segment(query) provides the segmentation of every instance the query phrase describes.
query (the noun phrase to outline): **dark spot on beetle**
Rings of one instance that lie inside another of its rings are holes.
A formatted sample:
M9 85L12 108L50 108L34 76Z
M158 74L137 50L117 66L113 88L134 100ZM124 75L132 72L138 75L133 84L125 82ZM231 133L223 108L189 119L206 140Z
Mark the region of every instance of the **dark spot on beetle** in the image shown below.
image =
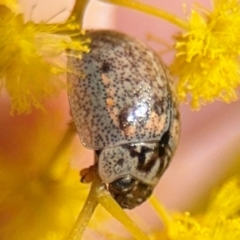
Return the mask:
M167 145L169 143L170 135L169 130L165 132L162 137L160 141L161 144Z
M169 142L170 136L169 130L165 132L162 137L160 141L159 142L159 157L161 157L165 155L166 149L167 146Z
M99 157L99 156L102 151L103 150L96 150L95 153L98 157Z
M124 160L125 159L121 158L117 161L117 165L121 166L122 168L123 164Z
M101 67L101 71L104 73L108 73L109 72L111 68L110 69L110 64L108 62L104 61Z
M166 82L166 80L165 76L161 75L161 80L164 82Z
M148 152L152 152L152 149L148 148L149 147L142 146L140 152L136 151L136 146L132 145L131 144L128 148L130 155L132 158L137 157L138 161L138 165L137 166L138 170L143 171L149 171L154 164L155 163L149 165L149 163L146 164L146 155Z
M128 111L129 107L125 107L120 113L118 117L120 129L123 130L128 126L128 123L127 118L129 114Z
M180 120L180 115L178 111L177 110L175 117L177 120Z
M159 158L158 153L159 152L155 150L153 154L152 153L151 157L146 164L142 167L141 171L148 173L153 167L155 165Z
M165 99L159 99L155 94L153 97L154 102L153 107L153 111L157 113L158 116L162 116L161 115L164 111L164 105Z

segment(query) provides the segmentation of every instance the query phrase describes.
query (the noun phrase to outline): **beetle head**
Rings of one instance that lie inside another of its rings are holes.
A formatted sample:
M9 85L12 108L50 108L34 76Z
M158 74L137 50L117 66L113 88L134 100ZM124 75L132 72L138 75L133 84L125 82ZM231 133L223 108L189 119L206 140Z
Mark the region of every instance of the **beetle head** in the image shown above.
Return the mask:
M96 152L97 155L98 173L101 179L117 202L119 203L121 207L131 209L145 201L149 197L162 174L168 165L171 155L171 151L165 146L167 150L163 152L162 145L158 142L144 142L140 143L130 143L122 145L106 148L99 152Z
M148 185L141 182L135 179L130 176L125 176L109 184L108 185L108 189L111 194L113 197L118 203L122 208L132 209L139 205L147 199L151 194L153 190L153 186Z

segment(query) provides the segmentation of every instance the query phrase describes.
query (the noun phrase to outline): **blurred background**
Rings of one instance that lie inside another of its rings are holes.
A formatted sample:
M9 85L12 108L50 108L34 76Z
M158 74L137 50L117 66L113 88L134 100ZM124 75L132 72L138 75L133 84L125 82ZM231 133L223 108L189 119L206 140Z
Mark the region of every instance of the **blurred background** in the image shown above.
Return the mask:
M203 107L198 111L192 111L189 105L180 104L181 126L181 134L179 146L169 167L155 189L155 194L165 207L171 211L186 211L199 212L205 208L213 188L221 184L232 175L238 174L240 155L239 140L240 142L240 102L239 101L229 104L217 102ZM170 64L174 56L174 52L170 50L174 42L173 36L181 29L161 19L132 10L100 2L96 0L92 0L88 5L84 20L84 29L112 29L120 31L135 37L150 45L155 51L159 53L166 64ZM21 0L22 8L27 20L30 19L37 22L42 21L57 22L62 21L67 18L75 2L71 0ZM200 0L196 1L190 0L170 0L166 1L160 0L142 0L142 2L164 9L178 16L183 19L186 19L192 8L198 4L207 9L212 9L211 0ZM9 104L5 97L5 100L1 100L0 136L4 136L3 142L12 137L11 132L9 135L9 129L12 129L16 118L24 119L26 117L11 117L8 115L9 109ZM79 168L90 166L93 162L93 152L83 148L77 136L74 141L76 152L73 159L71 159L73 166ZM152 227L157 227L159 224L159 219L155 214L148 203L147 203L128 213L136 218L144 219L145 224L147 223ZM49 103L50 107L58 109L65 118L60 123L63 130L70 119L69 109L67 95L63 92L57 102L53 100ZM148 36L154 36L161 40L162 44L153 40ZM32 120L28 118L22 121L28 122ZM46 121L51 121L50 115ZM116 228L122 228L120 225Z

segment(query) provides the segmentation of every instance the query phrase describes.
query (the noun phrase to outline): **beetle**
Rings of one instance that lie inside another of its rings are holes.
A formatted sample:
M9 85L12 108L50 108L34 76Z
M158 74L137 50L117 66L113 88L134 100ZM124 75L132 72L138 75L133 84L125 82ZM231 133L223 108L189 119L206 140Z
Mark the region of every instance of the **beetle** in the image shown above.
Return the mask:
M167 69L156 54L148 47L131 37L121 33L109 30L96 30L85 33L91 38L90 53L83 53L81 57L77 58L69 54L68 61L69 72L67 77L69 102L74 121L82 143L87 148L95 150L95 161L94 166L102 182L121 207L131 209L141 204L150 196L159 179L169 164L178 143L180 128L178 107L172 81ZM86 174L83 172L83 181Z

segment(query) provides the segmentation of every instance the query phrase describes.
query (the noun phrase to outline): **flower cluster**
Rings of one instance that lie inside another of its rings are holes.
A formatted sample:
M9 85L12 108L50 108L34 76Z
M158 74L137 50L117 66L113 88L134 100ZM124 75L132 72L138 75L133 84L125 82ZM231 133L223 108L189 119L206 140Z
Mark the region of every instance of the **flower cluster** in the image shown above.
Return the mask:
M176 57L174 62L171 67L172 72L178 77L177 93L181 101L190 102L193 108L198 109L200 105L217 100L222 100L226 102L230 102L237 99L237 95L236 90L239 86L240 82L240 60L239 56L240 52L240 2L237 0L215 0L213 10L208 12L205 10L193 11L189 20L189 25L187 31L176 36Z
M240 190L239 179L235 178L226 182L214 195L210 201L207 209L205 213L196 216L192 216L188 213L175 215L172 222L169 222L168 233L169 239L174 240L213 240L211 239L222 240L226 239L231 240L235 240L239 239L240 235L240 219L239 215L240 205Z
M0 67L0 90L6 89L12 103L12 113L30 113L32 106L36 108L43 108L42 101L58 93L65 85L63 80L59 76L67 72L67 68L64 64L53 59L53 58L62 54L66 49L70 49L74 50L78 53L82 51L88 51L88 39L85 39L84 35L80 28L79 24L70 21L62 25L35 24L32 22L24 22L24 18L22 14L18 14L14 12L8 7L4 5L0 5L0 30L1 34L0 45L1 52ZM74 41L70 36L74 34L79 37ZM61 34L55 35L59 31L68 33L68 35ZM8 0L9 4L16 2Z

